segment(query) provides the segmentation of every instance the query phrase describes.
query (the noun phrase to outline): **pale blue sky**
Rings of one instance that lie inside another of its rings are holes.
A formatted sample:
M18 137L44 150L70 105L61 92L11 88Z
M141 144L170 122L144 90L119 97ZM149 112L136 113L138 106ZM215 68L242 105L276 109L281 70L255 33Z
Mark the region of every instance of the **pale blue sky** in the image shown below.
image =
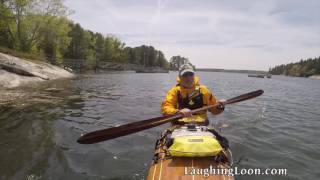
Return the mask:
M244 69L267 70L270 66L297 61L302 58L315 57L320 55L320 0L314 0L189 0L75 0L66 0L65 4L76 12L69 17L74 21L80 23L83 27L105 35L112 34L124 41L128 46L151 45L163 51L168 59L174 55L181 55L189 58L191 62L198 67L207 68Z

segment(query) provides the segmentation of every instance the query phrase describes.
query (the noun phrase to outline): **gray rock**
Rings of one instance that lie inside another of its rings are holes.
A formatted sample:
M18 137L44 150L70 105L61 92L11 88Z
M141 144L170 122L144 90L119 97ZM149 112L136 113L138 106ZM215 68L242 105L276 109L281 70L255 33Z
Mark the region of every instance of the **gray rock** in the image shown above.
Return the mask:
M0 52L0 87L10 88L15 87L32 82L37 82L47 80L63 78L69 78L74 76L73 74L67 71L62 68L40 61L30 61L19 58L9 55Z

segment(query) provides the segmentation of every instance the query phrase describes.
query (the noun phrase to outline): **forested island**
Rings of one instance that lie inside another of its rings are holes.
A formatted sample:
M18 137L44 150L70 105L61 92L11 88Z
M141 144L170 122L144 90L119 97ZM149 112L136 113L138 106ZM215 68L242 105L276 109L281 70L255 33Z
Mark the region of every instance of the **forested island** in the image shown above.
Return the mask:
M154 68L171 69L175 71L180 63L188 61L188 59L180 56L175 56L171 58L169 63L162 51L157 49L152 46L143 45L136 47L130 47L113 35L105 35L85 29L79 24L68 19L68 16L73 12L64 5L62 0L0 0L0 52L13 55L20 58L41 60L57 65L80 64L86 69L110 68L110 61L112 66L116 63L120 64L120 70L122 68L121 64L130 65L125 67Z
M301 59L299 62L287 64L280 65L269 69L269 73L273 74L274 75L282 75L300 77L305 77L316 76L320 76L320 57L315 57L317 58L313 58L305 59L306 60Z

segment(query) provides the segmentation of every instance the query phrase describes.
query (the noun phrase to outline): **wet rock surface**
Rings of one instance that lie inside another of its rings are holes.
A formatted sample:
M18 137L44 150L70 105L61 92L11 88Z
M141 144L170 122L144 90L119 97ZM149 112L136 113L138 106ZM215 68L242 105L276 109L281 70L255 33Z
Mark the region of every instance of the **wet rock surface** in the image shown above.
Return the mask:
M63 78L68 78L73 76L73 74L57 66L52 65L44 62L38 61L30 61L19 58L9 55L0 52L0 88L11 88L16 87L34 82Z

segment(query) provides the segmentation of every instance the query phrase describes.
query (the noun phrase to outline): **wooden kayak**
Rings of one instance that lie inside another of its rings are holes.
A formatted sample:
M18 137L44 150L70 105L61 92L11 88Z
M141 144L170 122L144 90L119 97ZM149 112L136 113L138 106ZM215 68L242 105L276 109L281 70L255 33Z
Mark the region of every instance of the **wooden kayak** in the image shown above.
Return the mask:
M210 180L234 180L234 177L227 174L219 174L217 169L223 170L221 169L227 170L230 166L232 160L230 160L230 156L228 157L229 152L222 152L227 155L225 160L219 160L214 157L172 157L168 156L166 142L166 138L163 138L167 135L163 135L157 142L155 148L154 158L148 173L147 180L203 180L201 179Z

